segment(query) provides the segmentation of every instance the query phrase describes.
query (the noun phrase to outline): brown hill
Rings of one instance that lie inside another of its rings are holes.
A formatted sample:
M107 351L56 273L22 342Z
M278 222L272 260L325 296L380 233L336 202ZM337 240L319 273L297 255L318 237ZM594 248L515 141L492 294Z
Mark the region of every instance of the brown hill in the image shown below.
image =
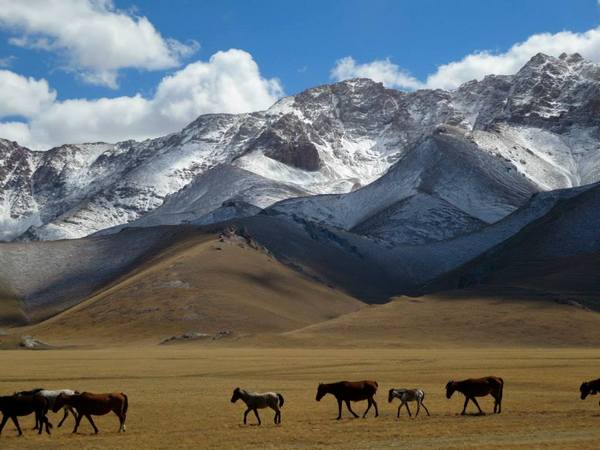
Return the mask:
M281 332L299 328L360 309L363 303L338 290L331 288L293 270L282 264L252 242L236 235L221 238L193 232L143 263L131 273L110 287L60 314L39 324L17 331L22 334L27 333L54 344L125 344L133 342L157 343L163 338L192 331L211 334L221 331L232 331L230 340L249 334Z
M455 292L450 295L439 295L416 298L401 297L383 305L373 305L331 320L286 333L285 338L290 345L297 344L367 346L427 347L431 348L456 347L520 346L541 347L597 346L600 342L600 314L577 305L559 303L547 300L530 300L498 295L494 299L488 294L483 297L474 292Z

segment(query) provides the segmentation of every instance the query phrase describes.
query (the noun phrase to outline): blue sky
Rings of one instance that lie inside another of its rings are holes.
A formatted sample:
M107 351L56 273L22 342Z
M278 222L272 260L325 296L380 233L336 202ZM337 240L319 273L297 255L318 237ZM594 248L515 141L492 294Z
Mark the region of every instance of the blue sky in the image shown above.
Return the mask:
M600 7L597 0L508 0L488 1L460 0L450 1L420 0L272 1L228 0L212 1L30 0L23 2L0 0L0 67L9 81L3 85L19 85L3 96L0 76L0 137L13 138L40 149L67 140L124 139L129 129L131 137L142 138L175 130L202 112L242 112L266 107L279 96L351 76L369 76L401 90L428 87L450 88L489 72L512 73L519 68L526 56L539 50L550 53L579 51L592 60L600 61ZM104 36L117 34L126 48L117 43L105 57ZM98 16L104 23L92 38L86 32ZM215 53L238 49L246 53L224 54L221 62L210 60ZM139 27L147 32L148 41L136 42ZM80 20L83 26L69 35L64 30ZM205 90L225 89L211 99L207 99ZM85 129L95 114L108 116ZM118 114L126 118L112 124L109 118ZM191 101L185 98L186 89L196 93ZM222 88L225 79L237 86ZM22 105L13 97L22 92ZM163 80L171 75L173 79L167 87ZM152 129L142 127L141 122L152 123ZM166 96L178 98L178 103L167 101ZM59 124L71 120L71 128ZM237 64L243 73L233 73Z

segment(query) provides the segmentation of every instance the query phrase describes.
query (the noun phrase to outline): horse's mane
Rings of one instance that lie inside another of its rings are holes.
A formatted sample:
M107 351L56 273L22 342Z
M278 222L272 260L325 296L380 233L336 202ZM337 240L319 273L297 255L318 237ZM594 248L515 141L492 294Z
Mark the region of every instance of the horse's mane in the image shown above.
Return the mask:
M35 395L45 389L42 388L35 388L35 389L28 391L24 391L16 392L15 395L23 395L21 396Z

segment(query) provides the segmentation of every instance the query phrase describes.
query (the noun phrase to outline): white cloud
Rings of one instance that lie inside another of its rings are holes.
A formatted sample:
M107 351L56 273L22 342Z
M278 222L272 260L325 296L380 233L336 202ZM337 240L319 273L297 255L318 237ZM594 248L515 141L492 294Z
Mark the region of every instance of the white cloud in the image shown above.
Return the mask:
M178 130L201 114L218 112L233 113L248 112L268 108L283 92L277 79L267 79L261 76L258 66L249 53L240 50L232 49L216 53L206 62L200 61L192 63L171 75L162 79L153 98L146 99L140 95L89 100L85 99L75 99L47 102L38 108L31 108L27 114L23 113L29 119L27 123L13 122L0 124L0 137L8 138L35 149L45 149L58 144L100 141L112 142L129 139L141 139L163 135ZM41 85L54 96L54 91L49 91L45 80L30 80ZM2 104L4 85L0 80L0 108ZM43 89L36 95L41 99L45 98ZM15 77L25 78L10 72ZM0 117L15 114L11 112ZM26 99L34 99L32 95Z
M50 89L46 80L36 80L30 77L28 78L17 74L8 70L0 70L0 117L13 116L24 116L29 117L36 114L55 101L56 96L56 92Z
M158 87L154 102L158 112L167 120L173 120L180 123L202 113L225 112L246 112L270 106L283 92L279 81L275 79L267 80L261 77L258 66L247 52L235 49L224 52L220 51L213 55L208 62L199 61L191 64L171 76L163 78Z
M489 74L512 74L517 72L531 57L540 52L557 57L562 53L580 53L586 58L596 62L600 62L600 27L580 33L565 31L557 33L542 33L533 35L523 42L515 44L507 51L503 53L494 53L486 51L476 52L468 55L458 61L451 62L440 66L422 82L410 76L399 67L388 60L376 60L362 64L358 64L350 57L343 58L337 61L331 72L332 79L339 80L356 77L362 77L366 76L382 82L387 86L406 89L429 88L452 89L467 81L475 79L480 79Z
M341 80L358 77L369 78L375 81L380 82L389 87L404 89L417 89L423 87L422 83L394 64L389 59L381 60L375 60L371 62L362 64L357 64L353 58L348 56L338 60L331 72L331 77L336 80Z
M19 34L8 41L14 45L48 51L57 51L64 54L71 69L79 72L85 81L113 88L117 87L118 70L124 68L134 68L152 70L171 68L179 66L183 57L188 56L198 48L196 41L185 44L173 39L164 39L146 17L138 17L116 9L111 0L28 0L24 1L0 0L0 26L10 29Z
M495 54L488 52L479 52L468 55L459 61L440 66L435 73L427 78L427 87L453 88L469 80L482 78L488 74L514 74L534 55L540 52L553 56L558 56L562 53L580 53L586 58L596 62L600 62L600 27L581 33L566 31L553 34L548 33L534 34L525 41L514 45L505 53Z

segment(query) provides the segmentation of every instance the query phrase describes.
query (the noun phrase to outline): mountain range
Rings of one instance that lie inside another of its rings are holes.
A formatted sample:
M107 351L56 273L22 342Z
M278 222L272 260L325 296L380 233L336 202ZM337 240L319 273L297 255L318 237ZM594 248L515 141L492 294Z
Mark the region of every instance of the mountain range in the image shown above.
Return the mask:
M202 115L178 133L141 142L69 144L41 152L27 149L15 142L0 140L0 238L8 242L0 244L0 300L21 302L20 312L11 312L11 320L40 320L66 310L113 284L191 234L215 237L232 234L302 276L366 303L381 303L398 294L417 295L459 288L482 295L493 290L526 297L552 293L557 299L599 308L597 273L600 258L600 67L576 54L553 57L538 53L514 75L490 75L452 90L420 90L404 93L368 79L354 79L316 87L279 101L266 111L238 115L218 114Z

